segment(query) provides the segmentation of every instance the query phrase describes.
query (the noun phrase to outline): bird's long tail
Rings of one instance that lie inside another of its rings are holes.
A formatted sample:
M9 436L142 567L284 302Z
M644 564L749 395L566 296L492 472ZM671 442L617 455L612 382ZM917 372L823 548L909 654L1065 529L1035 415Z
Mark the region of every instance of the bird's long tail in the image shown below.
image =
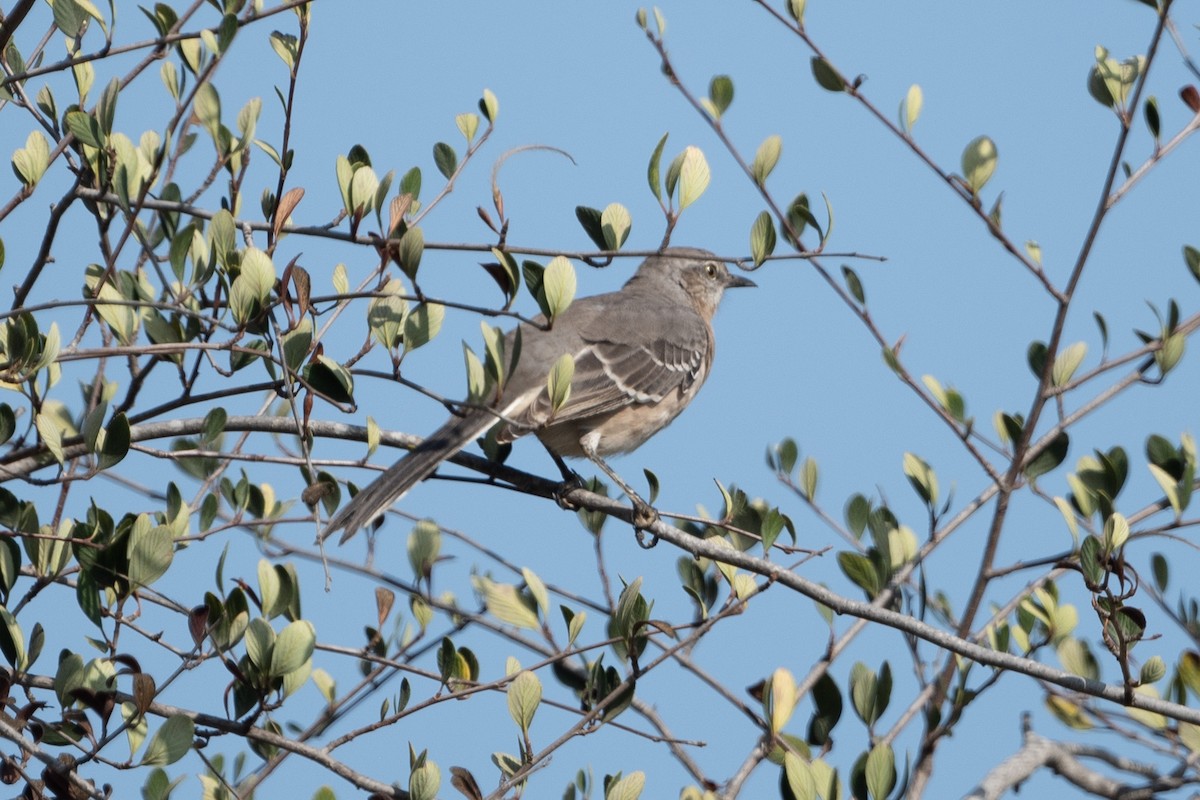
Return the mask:
M350 502L331 519L320 535L322 541L341 529L345 529L339 543L343 543L381 514L419 482L434 472L440 463L453 456L475 439L485 433L496 421L495 415L481 411L473 411L461 417L454 417L352 498Z

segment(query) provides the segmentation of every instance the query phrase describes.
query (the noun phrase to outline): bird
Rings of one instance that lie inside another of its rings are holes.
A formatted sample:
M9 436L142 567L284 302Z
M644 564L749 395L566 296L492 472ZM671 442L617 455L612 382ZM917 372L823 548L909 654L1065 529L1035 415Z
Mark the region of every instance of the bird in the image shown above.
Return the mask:
M648 257L619 291L578 298L550 323L542 316L507 333L505 352L512 355L517 329L520 334L519 356L499 397L488 406L465 407L357 494L332 517L320 534L320 542L342 529L341 544L371 522L445 461L496 426L496 442L503 444L530 433L537 435L566 476L573 475L561 458L589 458L627 494L644 526L658 516L605 462L604 456L631 452L675 419L696 395L709 374L714 354L713 318L725 289L756 286L752 280L730 272L727 264L711 252L696 248L670 247ZM556 410L546 381L550 370L565 353L574 358L574 371L567 400Z

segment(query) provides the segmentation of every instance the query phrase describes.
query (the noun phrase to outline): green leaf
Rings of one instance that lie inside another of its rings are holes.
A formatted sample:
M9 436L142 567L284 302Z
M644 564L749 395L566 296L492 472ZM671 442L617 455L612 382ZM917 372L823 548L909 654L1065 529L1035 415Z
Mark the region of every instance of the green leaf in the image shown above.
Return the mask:
M994 142L988 136L980 136L969 142L962 154L962 168L965 181L972 194L978 194L991 178L996 168L998 157L998 152Z
M847 265L842 265L842 272L847 289L853 298L861 305L865 305L865 292L862 284L856 272Z
M837 554L838 563L844 573L855 585L864 590L869 598L874 598L882 589L882 581L872 561L866 556L855 552L844 551Z
M1091 680L1098 680L1100 676L1099 666L1087 643L1074 637L1066 637L1055 648L1060 661L1065 669L1072 674Z
M457 155L454 149L450 145L443 142L439 142L435 144L433 151L435 164L440 173L448 180L452 177L457 167Z
M429 579L434 565L438 559L440 552L441 532L437 525L430 520L421 520L416 523L408 538L407 545L407 555L415 577L418 581Z
M142 766L164 766L177 762L191 749L194 735L194 722L184 715L176 715L168 718L152 737L140 762Z
M294 69L297 52L298 39L292 35L275 31L269 36L271 47L287 67L290 71Z
M483 364L467 343L463 342L464 357L467 375L467 397L470 402L483 403L488 391L488 382Z
M419 167L413 167L402 177L399 187L399 193L403 195L407 194L412 196L415 206L417 198L419 198L422 182L422 175Z
M495 123L498 115L498 100L493 92L489 89L485 88L479 103L480 110L489 123Z
M0 403L0 444L6 443L12 436L15 432L16 422L16 416L11 406L6 403Z
M129 580L136 586L149 586L168 571L174 555L174 539L169 528L165 526L151 526L148 518L144 515L139 517L128 538Z
M790 474L794 468L799 455L799 449L794 439L789 437L780 442L774 449L774 458L771 462L772 467L785 476Z
M804 498L810 502L815 502L815 497L817 489L819 472L817 462L811 457L806 457L801 466L798 476L798 481L800 490Z
M418 227L413 227L405 231L398 244L398 252L401 269L409 279L415 281L424 250L424 238L422 229Z
M24 636L19 623L7 608L0 606L0 651L11 666L18 671L24 669L26 661Z
M398 279L392 279L379 291L386 296L372 299L368 307L368 323L372 336L389 351L400 343L408 310L408 303L402 296L403 286Z
M275 632L267 620L260 618L251 619L246 628L244 640L248 658L259 669L265 672L269 666L270 655L276 639Z
M305 378L317 391L327 396L335 402L352 403L354 386L352 374L343 366L328 356L319 355L315 363L306 364Z
M862 494L854 494L847 502L844 510L844 514L849 528L856 538L861 538L869 521L871 513L871 503Z
M193 104L193 108L197 119L201 125L215 141L219 138L221 110L220 99L216 89L208 82L204 82L197 88Z
M97 122L93 116L81 111L74 110L67 112L65 119L66 128L79 142L92 147L101 147L104 137Z
M506 379L505 370L508 364L505 354L506 340L503 331L498 327L493 327L481 319L480 323L481 331L484 341L486 364L486 374L496 386L502 387Z
M1154 553L1151 559L1152 572L1156 588L1161 593L1165 593L1169 580L1169 568L1167 559L1160 553Z
M1069 447L1069 437L1065 431L1061 431L1034 459L1027 464L1024 471L1027 478L1032 481L1038 477L1051 471L1061 464L1066 457Z
M938 482L934 470L923 460L911 452L905 452L903 459L903 469L911 484L928 507L933 508L938 504Z
M1175 367L1183 356L1186 345L1186 337L1180 333L1175 333L1164 336L1161 348L1154 353L1155 361L1161 372L1164 375Z
M419 766L414 767L410 774L408 787L411 800L435 800L440 786L440 771L436 763L428 759L423 759Z
M662 202L662 197L660 183L660 168L661 156L670 133L665 133L661 138L653 152L648 164L647 175L648 183L656 199ZM1197 273L1197 279L1200 280L1200 273Z
M847 88L845 82L830 63L817 55L811 58L811 66L814 77L820 87L832 92L842 92Z
M711 104L710 112L715 118L719 119L729 107L734 97L734 86L731 78L726 75L718 75L712 78L709 88L709 100Z
M86 19L84 12L74 0L57 0L52 6L55 25L67 38L76 38L82 31L82 27Z
M276 677L284 676L300 668L311 658L316 640L315 629L308 620L297 620L292 622L279 632L271 652L269 674Z
M35 425L44 445L61 467L64 463L64 452L62 444L62 438L63 430L59 422L51 414L41 413L36 416Z
M1079 564L1086 585L1098 588L1102 585L1105 573L1105 566L1102 554L1103 545L1096 536L1086 536L1080 546Z
M840 719L843 709L843 702L841 693L836 682L827 673L819 677L811 693L815 708L807 733L807 741L814 746L824 746L830 739L830 734Z
M1155 655L1145 661L1142 666L1140 672L1140 683L1145 684L1152 684L1162 679L1166 674L1166 666L1164 661L1161 656Z
M784 778L787 782L787 786L795 800L817 800L818 794L817 785L810 765L790 750L786 750L783 756Z
M113 416L104 430L104 436L99 448L99 458L98 467L103 470L111 467L122 461L129 451L131 443L131 427L126 415L122 412Z
M363 165L354 170L349 186L349 195L350 201L348 210L353 217L362 218L373 209L380 182L372 167Z
M751 253L756 267L761 265L773 252L777 243L774 220L768 211L763 211L757 217L751 228L750 239Z
M1186 265L1195 280L1200 281L1200 249L1186 244L1183 248L1183 253Z
M1161 135L1161 120L1159 112L1157 98L1154 96L1149 96L1145 101L1143 106L1144 116L1149 130L1153 138L1158 141Z
M884 710L886 703L881 707L879 700L880 695L879 686L881 682L877 674L860 662L856 662L851 670L850 679L850 689L853 708L860 718L870 727L876 723Z
M872 800L885 800L891 792L895 785L896 777L894 754L890 746L885 744L875 745L867 757L865 773L868 793Z
M520 287L521 277L521 270L515 258L512 254L492 246L491 252L496 259L500 270L500 275L488 270L500 286L506 297L510 299L515 296Z
M311 317L306 316L300 322L296 328L281 335L280 340L284 362L288 369L292 371L299 370L308 356L313 339L313 326ZM370 321L373 308L368 312L368 320ZM372 307L379 300L372 301Z
M608 249L602 221L602 213L596 209L584 206L577 206L575 210L577 219L593 243L601 250Z

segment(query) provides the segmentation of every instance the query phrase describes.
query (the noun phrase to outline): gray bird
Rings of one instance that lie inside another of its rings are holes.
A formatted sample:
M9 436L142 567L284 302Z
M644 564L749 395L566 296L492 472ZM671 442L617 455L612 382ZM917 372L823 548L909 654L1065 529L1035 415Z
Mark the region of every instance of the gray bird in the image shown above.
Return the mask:
M730 273L725 263L708 251L692 248L670 248L646 260L620 291L577 299L547 329L521 323L521 352L501 395L491 408L471 408L452 418L360 492L332 518L320 536L322 540L343 528L342 543L375 518L446 460L497 425L496 440L504 444L528 433L536 434L565 471L559 457L589 458L624 490L643 518L654 512L610 469L603 457L632 451L675 419L692 400L709 374L714 352L712 320L725 289L756 285L749 279ZM546 380L551 368L567 352L574 357L574 372L568 401L554 413ZM507 334L505 352L512 354L514 333Z

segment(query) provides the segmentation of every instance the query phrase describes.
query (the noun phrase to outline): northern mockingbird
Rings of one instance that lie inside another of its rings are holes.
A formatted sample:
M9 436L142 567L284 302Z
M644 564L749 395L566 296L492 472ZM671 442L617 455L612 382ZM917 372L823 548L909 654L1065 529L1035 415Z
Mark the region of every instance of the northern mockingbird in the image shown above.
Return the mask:
M498 400L489 408L471 408L453 417L359 493L329 521L320 538L344 529L343 543L461 449L497 425L496 441L504 444L528 433L535 433L569 476L561 457L588 457L623 489L643 517L654 512L605 464L604 456L632 451L676 418L693 399L708 375L714 354L713 317L725 289L756 285L748 279L732 273L713 253L693 248L670 248L646 260L620 291L577 299L547 329L522 323L520 356ZM567 352L574 356L574 373L567 402L554 413L546 379L553 365ZM506 352L512 354L514 333L508 333Z

